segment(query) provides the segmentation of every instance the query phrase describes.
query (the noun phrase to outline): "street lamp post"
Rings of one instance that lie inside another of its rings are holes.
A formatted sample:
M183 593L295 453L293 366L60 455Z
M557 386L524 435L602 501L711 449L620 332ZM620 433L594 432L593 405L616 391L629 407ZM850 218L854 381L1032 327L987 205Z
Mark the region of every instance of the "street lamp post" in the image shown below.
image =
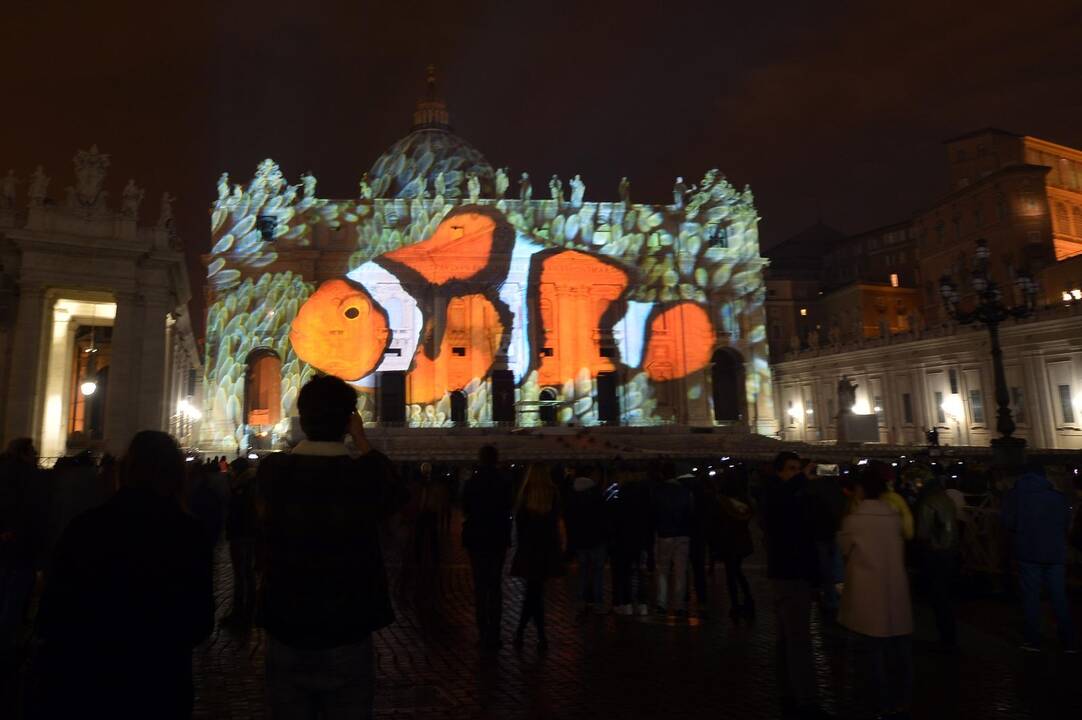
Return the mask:
M1010 465L1020 465L1025 451L1025 439L1012 437L1016 427L1010 408L1010 397L1006 380L999 337L999 325L1007 319L1028 317L1036 310L1037 282L1026 272L1016 272L1016 285L1023 297L1023 304L1008 306L1003 302L1003 293L989 272L989 249L986 241L982 239L977 242L974 265L971 275L971 285L976 294L976 305L970 310L962 310L959 305L960 297L956 283L948 274L941 278L940 290L947 314L960 324L982 323L989 331L997 407L997 430L1001 437L992 440L998 463Z

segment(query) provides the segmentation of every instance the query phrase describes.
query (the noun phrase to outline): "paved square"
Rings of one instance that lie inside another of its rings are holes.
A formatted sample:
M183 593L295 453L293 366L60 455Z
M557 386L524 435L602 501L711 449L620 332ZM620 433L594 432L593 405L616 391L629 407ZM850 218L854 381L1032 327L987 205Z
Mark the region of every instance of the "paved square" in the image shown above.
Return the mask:
M377 634L377 717L396 718L779 718L772 662L774 627L761 553L750 559L747 568L760 613L753 627L729 622L723 567L718 565L707 619L684 621L621 617L611 614L576 620L573 602L574 574L553 583L548 593L549 652L538 655L528 630L526 647L516 651L509 642L521 599L520 581L505 578L505 645L497 654L485 655L478 651L468 564L455 533L444 539L447 559L436 577L422 583L389 552L389 571L396 588L397 623ZM1082 705L1082 661L1058 653L1049 627L1049 651L1028 655L1017 650L1020 620L1013 605L1004 599L964 599L959 606L961 652L955 656L936 653L934 624L927 606L916 600L914 718L1014 719L1076 717ZM220 628L196 653L196 718L263 718L263 634L257 630L245 639ZM839 630L822 627L816 618L813 628L822 705L842 717L860 717L854 698L854 654L851 641ZM231 579L227 551L220 547L217 581L220 617L229 609Z

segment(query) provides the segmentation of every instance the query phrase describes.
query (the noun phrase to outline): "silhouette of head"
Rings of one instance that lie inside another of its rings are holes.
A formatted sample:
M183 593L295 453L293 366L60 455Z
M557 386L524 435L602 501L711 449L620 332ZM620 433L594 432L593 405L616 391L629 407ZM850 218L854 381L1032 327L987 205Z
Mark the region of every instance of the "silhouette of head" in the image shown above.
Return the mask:
M479 463L484 466L495 466L498 462L498 453L497 448L491 445L483 445L479 451Z
M801 470L801 461L799 457L796 453L789 451L782 451L776 456L773 464L774 470L779 479L783 481L788 481L798 474Z
M32 439L27 437L13 439L9 444L6 450L6 455L22 462L28 462L36 464L38 459L37 452L34 446Z
M863 494L863 499L877 499L882 495L887 492L888 484L891 474L890 466L880 461L872 460L857 479L856 484Z
M150 490L164 497L177 498L184 487L185 465L183 454L176 440L171 435L159 431L145 430L137 433L132 440L122 464L122 481L126 486Z
M298 408L301 428L309 440L337 442L341 441L347 432L351 415L356 411L357 397L355 390L340 378L330 375L314 377L302 387L298 399Z

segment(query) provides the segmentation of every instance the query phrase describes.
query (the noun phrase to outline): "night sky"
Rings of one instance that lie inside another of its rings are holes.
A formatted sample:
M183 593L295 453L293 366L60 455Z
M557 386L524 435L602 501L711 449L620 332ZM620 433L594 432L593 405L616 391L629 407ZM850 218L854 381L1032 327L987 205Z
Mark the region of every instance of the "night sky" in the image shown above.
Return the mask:
M1082 4L1076 0L1020 3L972 2L637 2L332 2L68 2L9 0L0 13L0 174L12 166L24 180L39 162L52 177L50 195L59 199L71 181L71 156L94 143L113 156L107 185L115 204L129 176L148 189L141 220L154 222L163 189L177 195L178 224L198 283L198 254L208 249L207 210L221 171L246 182L261 158L275 158L291 183L306 169L317 175L321 197L353 197L359 177L388 146L408 132L414 102L424 94L424 66L436 63L455 129L497 165L532 174L537 195L549 174L584 175L588 200L615 199L619 176L630 176L635 201L668 201L676 174L694 181L715 165L738 187L749 182L756 195L765 247L818 219L850 233L902 219L946 190L942 139L990 125L1082 148Z

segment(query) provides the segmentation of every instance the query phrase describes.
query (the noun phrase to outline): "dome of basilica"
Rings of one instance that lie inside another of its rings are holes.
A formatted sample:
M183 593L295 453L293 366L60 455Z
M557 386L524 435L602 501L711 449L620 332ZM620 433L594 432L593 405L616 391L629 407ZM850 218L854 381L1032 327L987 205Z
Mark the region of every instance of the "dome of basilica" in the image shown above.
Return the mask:
M423 188L428 196L437 194L438 178L442 172L445 198L458 198L467 196L467 179L473 173L480 180L481 196L491 196L493 189L494 169L477 149L451 131L446 104L436 98L434 68L429 68L427 100L419 101L413 117L413 126L409 134L395 143L376 160L368 174L368 181L375 197L392 198L413 198Z

